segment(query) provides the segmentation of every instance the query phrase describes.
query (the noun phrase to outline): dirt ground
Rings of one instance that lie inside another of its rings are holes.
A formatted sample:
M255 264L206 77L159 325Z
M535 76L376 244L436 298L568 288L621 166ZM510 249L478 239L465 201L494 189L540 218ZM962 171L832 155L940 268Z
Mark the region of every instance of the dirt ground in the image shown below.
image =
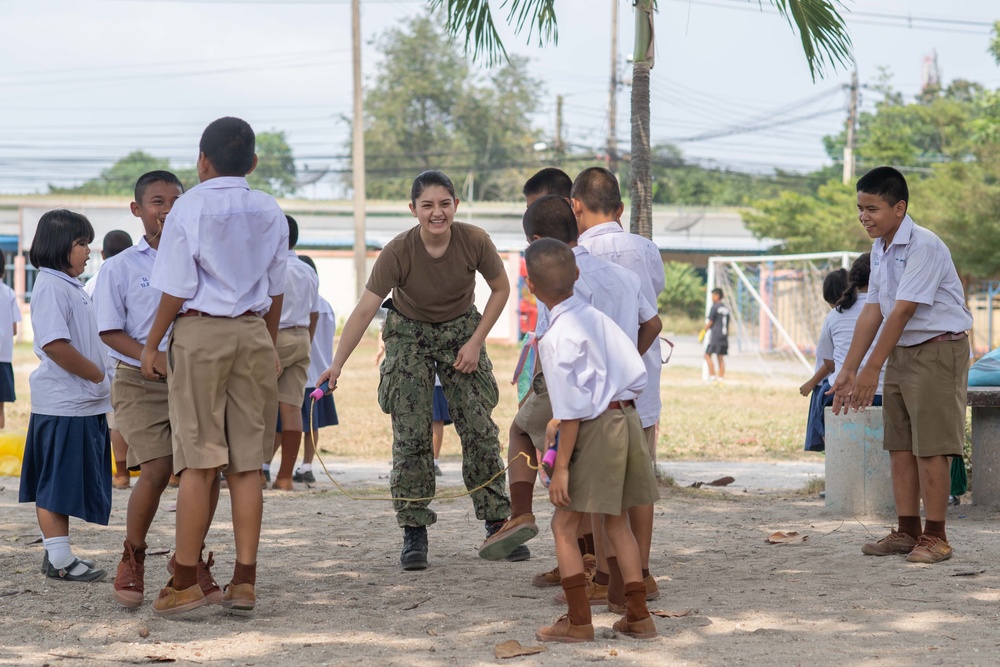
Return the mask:
M532 560L516 563L480 561L475 552L484 534L468 499L436 501L440 521L430 529L430 568L423 572L402 572L397 563L402 534L387 503L349 501L326 484L294 494L267 493L258 575L258 609L251 618L229 616L217 607L205 607L175 621L154 618L149 604L165 579L166 555L148 556L146 604L136 610L123 610L112 600L111 581L81 585L48 580L39 573L42 546L28 544L38 532L31 506L18 506L15 478L1 478L0 487L0 664L67 666L167 662L222 665L479 665L483 664L562 665L601 661L625 665L996 665L1000 657L997 513L964 505L950 510L949 537L957 552L953 560L934 566L908 564L901 558L864 558L858 548L870 535L882 536L888 520L831 517L816 496L722 494L713 490L665 489L657 510L652 566L663 596L649 607L688 615L656 619L660 638L643 642L617 636L609 629L616 616L595 607L596 643L548 646L542 654L502 661L494 658L494 646L510 639L534 647L534 631L564 612L551 598L558 589L535 589L530 575L554 565L554 550L548 525L552 509L543 495L535 496L541 534L530 542ZM92 558L113 573L120 551L128 492L115 492L111 525L106 528L71 522L76 555ZM226 491L208 545L215 551L217 580L227 581L234 561ZM150 549L171 547L175 491L168 491L150 536ZM779 529L809 536L798 544L768 545L763 539Z

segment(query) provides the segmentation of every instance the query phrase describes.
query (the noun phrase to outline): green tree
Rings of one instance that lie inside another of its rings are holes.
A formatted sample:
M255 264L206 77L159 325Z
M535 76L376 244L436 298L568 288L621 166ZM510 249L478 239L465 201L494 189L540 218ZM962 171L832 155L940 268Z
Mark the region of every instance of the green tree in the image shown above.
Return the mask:
M520 179L510 178L511 170L535 159L532 148L539 135L529 121L537 106L542 87L527 74L527 60L519 57L481 77L471 72L463 53L430 16L423 16L387 31L374 42L382 55L382 66L365 98L366 187L369 198L407 198L414 173L428 169L441 169L451 176L459 188L470 176L475 199L516 198L520 193Z
M134 186L139 176L149 171L169 168L169 162L165 159L156 158L142 151L134 151L116 162L110 167L102 171L96 178L90 179L78 186L65 188L49 185L49 192L55 194L102 195L131 196L134 190Z
M703 314L705 301L705 283L689 263L673 261L664 262L664 273L665 279L664 290L658 295L657 302L658 310L661 314L675 312L683 313L692 318L697 318Z
M632 135L631 160L631 230L651 239L653 185L650 131L649 78L654 59L653 26L654 0L633 0L635 11L635 43L633 62L631 113ZM837 11L838 0L769 0L791 27L798 31L812 77L822 76L826 67L851 62L850 41L844 22ZM495 26L488 0L427 0L431 8L445 7L447 12L447 29L453 34L464 36L466 46L476 58L482 57L491 65L506 57L506 52ZM558 40L555 0L507 0L503 6L510 6L506 21L520 33L527 27L529 40L537 32L539 46Z
M277 197L283 197L294 193L297 188L296 168L292 151L282 131L272 131L256 133L256 153L258 157L258 163L254 171L248 178L248 182L251 187L271 194Z

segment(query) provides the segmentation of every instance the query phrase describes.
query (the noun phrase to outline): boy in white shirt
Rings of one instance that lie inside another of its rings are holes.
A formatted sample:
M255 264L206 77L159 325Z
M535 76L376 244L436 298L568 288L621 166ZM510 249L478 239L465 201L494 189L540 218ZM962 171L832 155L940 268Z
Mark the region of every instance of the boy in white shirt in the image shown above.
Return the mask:
M884 448L890 452L893 489L899 527L880 541L863 545L862 553L875 556L906 554L909 562L937 563L953 556L944 528L950 488L950 456L963 456L969 353L967 330L974 322L964 300L964 291L947 246L932 232L916 225L908 215L909 192L903 174L890 167L877 167L856 182L858 217L873 242L868 298L855 327L851 345L833 388L835 415L847 407L862 409L871 406L878 387L880 370L886 363L883 392ZM922 499L926 520L921 531L920 508ZM874 340L875 345L860 371L862 360Z
M14 403L16 399L14 378L12 366L14 339L17 334L17 325L22 319L15 293L3 280L5 273L4 259L0 255L0 429L5 427L4 403ZM12 332L10 336L4 333L7 329Z
M166 221L150 284L163 293L141 357L143 375L151 380L167 376L173 444L174 469L180 476L176 517L175 572L154 603L154 613L165 616L179 614L208 603L197 581L197 561L211 517L209 498L219 470L225 473L231 498L236 557L233 578L224 591L222 607L237 612L251 612L255 606L256 565L263 506L259 476L265 453L272 451L277 415L277 355L275 344L282 303L287 265L288 222L272 196L250 189L245 178L257 165L254 131L244 120L228 117L211 122L201 137L197 166L200 183L177 201ZM169 374L165 354L157 350L171 323Z
M626 616L615 623L613 629L636 638L654 638L657 629L647 609L638 545L631 531L626 510L632 506L652 504L659 496L634 401L646 384L646 371L634 344L615 322L574 295L574 284L579 274L573 252L567 245L554 239L541 239L531 244L525 252L529 290L550 309L550 327L539 343L539 356L546 378L554 418L547 429L546 440L551 447L558 432L560 443L548 493L556 508L551 525L569 613L551 626L541 628L535 635L541 641L577 642L594 640L583 560L577 544L577 534L585 513L603 514L606 533L616 550L625 582Z

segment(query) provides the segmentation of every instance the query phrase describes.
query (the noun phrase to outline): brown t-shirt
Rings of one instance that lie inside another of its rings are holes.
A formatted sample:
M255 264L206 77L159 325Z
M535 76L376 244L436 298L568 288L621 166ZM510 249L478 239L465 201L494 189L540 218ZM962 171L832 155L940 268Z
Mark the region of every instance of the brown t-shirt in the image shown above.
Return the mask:
M418 321L436 323L446 322L465 314L474 303L475 274L477 270L488 282L504 272L503 262L488 234L480 228L466 223L452 222L450 243L443 256L437 259L430 257L421 239L419 224L397 236L385 246L377 258L366 286L367 290L383 298L391 291L394 307L407 318Z

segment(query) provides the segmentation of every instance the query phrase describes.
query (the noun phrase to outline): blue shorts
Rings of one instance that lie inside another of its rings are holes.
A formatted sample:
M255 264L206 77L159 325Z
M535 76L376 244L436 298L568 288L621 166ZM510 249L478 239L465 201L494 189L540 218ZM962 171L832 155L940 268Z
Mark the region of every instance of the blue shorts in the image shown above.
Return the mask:
M338 425L339 423L333 393L328 393L315 402L315 407L312 414L312 429L317 430L325 427ZM310 425L310 411L312 407L312 400L310 395L314 388L310 387L305 389L305 396L302 408L302 415L303 431L308 432ZM280 432L282 428L281 420L279 415L276 427L276 432Z

